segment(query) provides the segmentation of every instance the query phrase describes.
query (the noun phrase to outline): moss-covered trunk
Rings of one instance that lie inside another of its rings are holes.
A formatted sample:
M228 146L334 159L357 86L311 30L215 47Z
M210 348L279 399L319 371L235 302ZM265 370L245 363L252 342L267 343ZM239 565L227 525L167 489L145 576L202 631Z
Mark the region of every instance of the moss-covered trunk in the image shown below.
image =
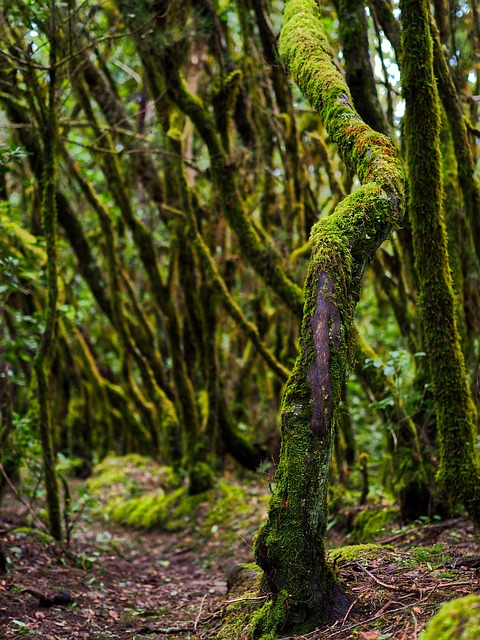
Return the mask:
M454 295L448 255L446 233L442 210L443 194L441 177L439 101L433 73L433 48L429 25L429 6L426 0L404 0L402 4L402 47L404 54L402 69L402 83L406 106L405 130L409 181L409 208L419 292L418 305L430 371L437 419L440 463L437 480L452 504L463 503L475 523L480 523L480 469L474 450L475 410L469 391L457 323Z
M34 361L34 367L38 388L39 433L41 442L50 532L55 539L62 539L62 532L59 493L55 467L55 459L48 389L50 366L54 348L56 333L58 289L57 275L56 227L57 221L56 198L57 164L57 146L58 134L56 114L56 78L55 1L51 1L50 44L49 99L46 116L47 127L44 138L45 150L45 162L43 179L42 220L47 252L47 272L48 296L45 314L45 326L40 345Z
M305 632L344 613L348 603L325 560L324 541L327 519L327 490L331 457L342 387L352 363L355 337L354 316L361 280L366 266L381 243L401 219L403 208L403 179L392 146L383 135L375 133L363 122L354 108L348 88L333 62L330 48L321 28L319 12L315 0L287 0L279 48L284 61L305 96L318 111L328 132L349 168L356 173L363 185L338 205L333 215L315 224L311 233L312 252L304 291L305 303L300 342L300 352L284 392L281 429L282 435L281 456L267 521L259 531L255 547L256 559L264 571L263 587L270 597L255 619L254 634L256 638L272 638L291 631Z

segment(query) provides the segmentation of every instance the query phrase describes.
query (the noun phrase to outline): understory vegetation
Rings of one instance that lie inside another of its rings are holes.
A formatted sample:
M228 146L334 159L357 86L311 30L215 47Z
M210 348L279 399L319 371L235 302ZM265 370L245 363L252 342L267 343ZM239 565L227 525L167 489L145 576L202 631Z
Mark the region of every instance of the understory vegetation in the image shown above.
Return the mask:
M465 640L480 636L477 533L480 517L480 184L479 180L480 12L476 1L376 0L187 0L48 2L3 0L0 13L0 634L71 638L177 637L258 640L293 638ZM160 617L151 628L139 620L141 580L154 582L147 609ZM53 610L52 616L34 614L39 605ZM98 612L102 598L112 603L109 612Z

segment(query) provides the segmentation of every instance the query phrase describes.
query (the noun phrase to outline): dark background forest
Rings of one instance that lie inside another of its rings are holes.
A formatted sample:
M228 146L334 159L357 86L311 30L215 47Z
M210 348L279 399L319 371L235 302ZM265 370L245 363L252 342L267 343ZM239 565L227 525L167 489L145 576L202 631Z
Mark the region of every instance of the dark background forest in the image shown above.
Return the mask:
M36 631L23 618L9 616L17 576L29 563L20 543L33 545L31 557L65 553L64 563L92 556L92 544L104 519L124 535L172 550L185 535L201 540L195 552L207 565L216 557L217 583L228 554L255 563L226 580L237 607L213 606L205 623L203 601L182 637L255 638L312 637L320 627L342 638L416 638L443 601L465 596L450 615L459 625L445 637L432 625L430 638L479 638L480 621L465 623L465 611L479 608L475 558L480 557L475 528L480 522L479 413L480 409L480 187L478 178L480 77L480 13L476 1L336 0L329 4L306 0L159 0L49 3L2 0L0 17L0 527L5 540L0 549L5 638ZM407 591L413 598L383 629L362 628L363 621L387 607L376 591ZM408 591L406 571L421 562L440 573L437 583ZM52 584L26 591L45 606L72 604L46 595ZM418 620L407 617L428 588L437 593ZM148 632L177 638L170 622ZM150 571L147 549L136 575ZM350 589L363 578L362 602ZM47 554L37 534L49 536ZM363 565L358 553L374 554Z

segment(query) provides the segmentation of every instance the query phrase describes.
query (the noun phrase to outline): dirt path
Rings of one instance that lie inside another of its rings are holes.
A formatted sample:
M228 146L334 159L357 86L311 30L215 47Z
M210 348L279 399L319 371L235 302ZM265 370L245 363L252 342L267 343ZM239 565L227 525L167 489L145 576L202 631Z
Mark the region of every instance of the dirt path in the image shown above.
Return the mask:
M145 532L98 521L85 521L78 527L69 548L62 548L39 531L12 529L22 516L12 512L10 520L4 515L2 543L7 559L7 572L0 576L0 640L19 640L23 638L45 640L128 640L179 638L204 640L216 638L222 625L228 578L236 566L252 559L251 540L258 524L256 519L237 535L235 522L228 530L230 542L226 545L218 526L205 535L205 528L193 528L187 533ZM347 616L333 626L301 637L311 640L376 640L382 638L415 640L442 602L471 593L480 593L480 539L470 523L463 517L444 522L420 523L389 537L396 546L385 546L350 557L331 557L353 605ZM242 586L235 591L241 596ZM237 516L238 523L246 520Z
M138 532L97 525L91 529L78 533L70 549L61 549L52 542L42 540L43 536L20 530L3 536L3 547L8 559L8 572L0 579L0 638L11 639L37 637L43 640L73 639L118 640L147 637L155 639L176 637L191 638L208 637L210 624L214 621L227 590L226 577L233 563L249 559L251 549L243 542L235 551L235 558L216 559L212 543L200 544L190 536L157 532ZM69 604L42 606L40 595L52 598L56 596L72 600Z

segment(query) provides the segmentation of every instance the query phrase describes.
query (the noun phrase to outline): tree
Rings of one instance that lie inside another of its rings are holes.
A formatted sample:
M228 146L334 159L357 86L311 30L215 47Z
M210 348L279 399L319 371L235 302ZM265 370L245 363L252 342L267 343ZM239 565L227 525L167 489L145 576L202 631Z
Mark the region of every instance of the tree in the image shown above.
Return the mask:
M49 23L55 12L38 3L5 2L1 9L0 100L7 125L0 148L1 371L9 371L2 397L0 441L9 443L11 464L21 465L22 449L41 436L49 495L57 495L52 481L56 452L82 458L85 468L109 453L141 452L173 468L182 490L200 494L212 486L230 456L249 470L278 455L276 424L283 384L281 453L268 520L259 533L255 548L268 601L255 618L256 637L312 628L345 611L346 599L324 557L328 485L337 470L336 492L354 494L364 509L367 473L398 506L403 520L465 506L476 521L478 507L474 437L478 404L472 379L477 366L480 317L478 233L477 128L476 8L458 4L452 13L438 0L433 18L419 0L405 3L400 21L389 2L341 0L318 10L314 0L287 0L279 53L276 33L283 18L273 0L119 1L105 5L72 2L56 7L56 28ZM408 215L403 217L404 172L408 177ZM42 421L31 398L38 391ZM433 252L438 269L431 275Z
M279 50L288 68L309 101L318 111L328 133L337 144L344 161L360 178L362 186L342 201L328 218L317 223L311 230L311 255L304 293L305 303L299 352L293 372L285 387L282 412L282 445L274 495L270 503L268 519L259 532L255 547L256 559L264 571L263 587L272 597L256 619L255 638L293 631L307 631L330 619L344 614L349 606L325 560L324 539L327 522L327 491L333 440L338 421L338 410L345 377L353 362L355 334L354 321L360 286L366 266L392 229L401 223L403 212L403 179L399 162L389 141L366 125L355 111L349 89L334 64L330 47L321 28L320 15L312 0L291 0L286 3Z

